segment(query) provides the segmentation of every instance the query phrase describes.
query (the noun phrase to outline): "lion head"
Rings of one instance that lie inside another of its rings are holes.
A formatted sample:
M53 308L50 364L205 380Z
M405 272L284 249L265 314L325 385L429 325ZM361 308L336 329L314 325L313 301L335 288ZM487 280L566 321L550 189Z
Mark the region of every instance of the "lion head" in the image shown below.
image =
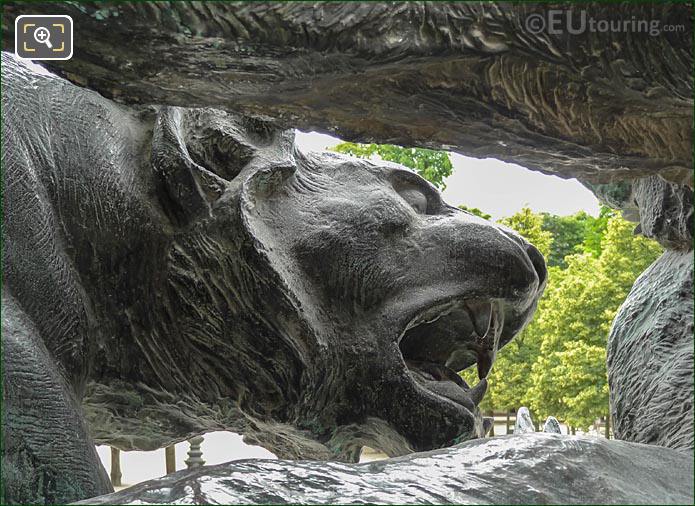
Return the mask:
M484 433L478 409L497 350L517 334L531 316L547 277L541 254L517 234L447 205L433 186L403 167L326 153L305 154L295 150L292 133L275 128L271 122L213 110L122 106L51 75L36 75L24 67L10 64L10 101L27 107L9 108L6 179L23 183L7 185L4 252L6 283L26 312L86 414L92 440L125 449L153 450L210 430L235 430L284 457L356 459L363 444L395 455L443 446ZM469 387L456 372L477 363L480 383Z
M164 190L161 197L176 229L166 247L165 273L159 278L157 313L162 316L151 334L171 345L190 346L207 364L204 371L177 381L164 354L156 356L159 379L180 388L193 388L202 399L233 398L246 414L295 426L327 446L338 458L355 459L358 446L370 445L394 454L440 447L484 434L478 409L497 350L511 340L530 319L545 284L546 269L540 252L515 233L446 204L437 190L418 175L398 165L360 160L330 153L303 154L294 148L292 134L275 130L266 122L207 109L162 108L154 129L152 165ZM456 373L476 363L481 382L469 387Z

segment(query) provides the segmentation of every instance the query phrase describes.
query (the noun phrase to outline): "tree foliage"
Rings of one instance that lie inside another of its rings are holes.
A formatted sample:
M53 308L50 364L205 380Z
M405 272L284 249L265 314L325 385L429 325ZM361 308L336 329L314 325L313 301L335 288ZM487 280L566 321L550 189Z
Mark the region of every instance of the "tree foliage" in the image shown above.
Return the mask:
M492 217L491 215L486 213L478 208L474 208L463 205L458 205L459 209L476 216L482 218L486 220L490 220Z
M589 253L596 257L597 257L601 254L602 240L607 228L609 219L619 215L618 211L616 211L606 206L602 206L598 218L592 218L588 221L587 225L585 238L582 246L581 251Z
M364 158L378 157L383 160L398 163L414 170L422 177L430 182L442 191L446 186L444 180L451 174L453 169L448 152L432 150L423 148L408 148L386 144L363 144L344 142L331 149L337 152Z
M595 419L608 413L608 390L606 368L606 342L611 323L638 275L661 254L661 247L653 241L632 234L633 224L623 219L620 214L607 208L596 218L580 213L571 217L559 217L546 214L536 214L525 208L500 223L514 229L533 243L546 255L559 254L564 250L570 252L556 265L549 265L547 288L539 303L534 320L509 344L499 352L489 378L489 391L480 409L514 410L523 405L529 405L537 421L552 415L574 427L588 428ZM470 383L476 381L474 367L461 374ZM579 231L584 235L577 241Z
M532 212L530 208L524 207L512 216L498 220L498 223L506 226L516 231L530 242L546 257L549 255L553 241L553 237L551 233L543 229L543 216Z
M564 269L568 266L564 259L571 254L585 252L590 253L595 257L599 257L601 250L601 241L606 231L608 220L616 215L616 211L602 205L599 216L595 218L582 211L570 216L558 216L547 213L542 213L543 221L542 230L550 232L553 238L551 250L545 260L549 266L558 266Z
M546 258L547 265L552 266L558 266L562 268L567 268L565 257L581 250L584 241L591 222L594 218L584 212L579 212L574 215L568 216L558 216L547 213L543 213L543 218L542 229L550 233L553 239L551 248Z
M538 418L554 415L573 426L587 428L596 418L608 414L608 388L605 362L607 338L612 321L635 280L663 251L655 241L632 235L633 224L625 220L617 213L605 219L605 231L598 246L600 253L595 257L595 244L589 243L585 251L565 257L566 269L552 269L547 292L532 325L532 331L540 336L540 352L532 367L531 387L520 401L529 405Z

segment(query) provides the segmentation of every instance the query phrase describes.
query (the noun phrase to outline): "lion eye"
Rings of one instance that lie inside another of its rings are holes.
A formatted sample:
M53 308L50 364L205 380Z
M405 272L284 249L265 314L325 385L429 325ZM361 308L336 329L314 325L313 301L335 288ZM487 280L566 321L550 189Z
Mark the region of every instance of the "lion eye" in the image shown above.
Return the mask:
M421 214L426 214L428 207L428 200L425 194L419 190L414 188L410 188L406 189L403 189L398 192L401 197L417 212Z

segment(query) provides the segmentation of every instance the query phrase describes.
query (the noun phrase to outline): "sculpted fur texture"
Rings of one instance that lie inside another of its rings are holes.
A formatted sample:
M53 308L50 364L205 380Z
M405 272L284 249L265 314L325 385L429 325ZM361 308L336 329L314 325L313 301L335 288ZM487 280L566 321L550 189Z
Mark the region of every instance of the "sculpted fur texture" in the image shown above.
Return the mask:
M39 74L3 54L3 161L5 182L3 321L5 459L13 469L7 488L13 499L64 501L105 493L111 489L92 443L105 443L124 449L153 450L210 430L233 430L287 458L356 460L363 445L378 447L392 455L443 447L485 433L477 405L484 395L495 353L528 323L546 281L545 263L536 249L514 233L447 205L429 183L402 167L327 154L303 154L294 148L292 132L278 130L266 121L213 110L121 106L51 75ZM468 386L455 372L477 363L480 383Z

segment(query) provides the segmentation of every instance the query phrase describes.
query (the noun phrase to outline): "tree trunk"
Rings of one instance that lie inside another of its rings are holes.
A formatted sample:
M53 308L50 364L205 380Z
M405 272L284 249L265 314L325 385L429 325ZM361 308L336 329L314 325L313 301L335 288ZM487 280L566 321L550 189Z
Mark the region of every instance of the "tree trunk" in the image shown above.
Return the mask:
M111 454L111 467L110 476L113 487L122 486L122 476L120 464L120 450L116 448L112 447L110 448Z
M166 474L170 474L176 472L175 449L175 444L165 448Z
M610 414L609 412L606 416L605 421L605 430L604 434L606 439L610 439Z
M506 433L507 435L511 433L510 430L510 412L511 411L507 410L506 415Z

